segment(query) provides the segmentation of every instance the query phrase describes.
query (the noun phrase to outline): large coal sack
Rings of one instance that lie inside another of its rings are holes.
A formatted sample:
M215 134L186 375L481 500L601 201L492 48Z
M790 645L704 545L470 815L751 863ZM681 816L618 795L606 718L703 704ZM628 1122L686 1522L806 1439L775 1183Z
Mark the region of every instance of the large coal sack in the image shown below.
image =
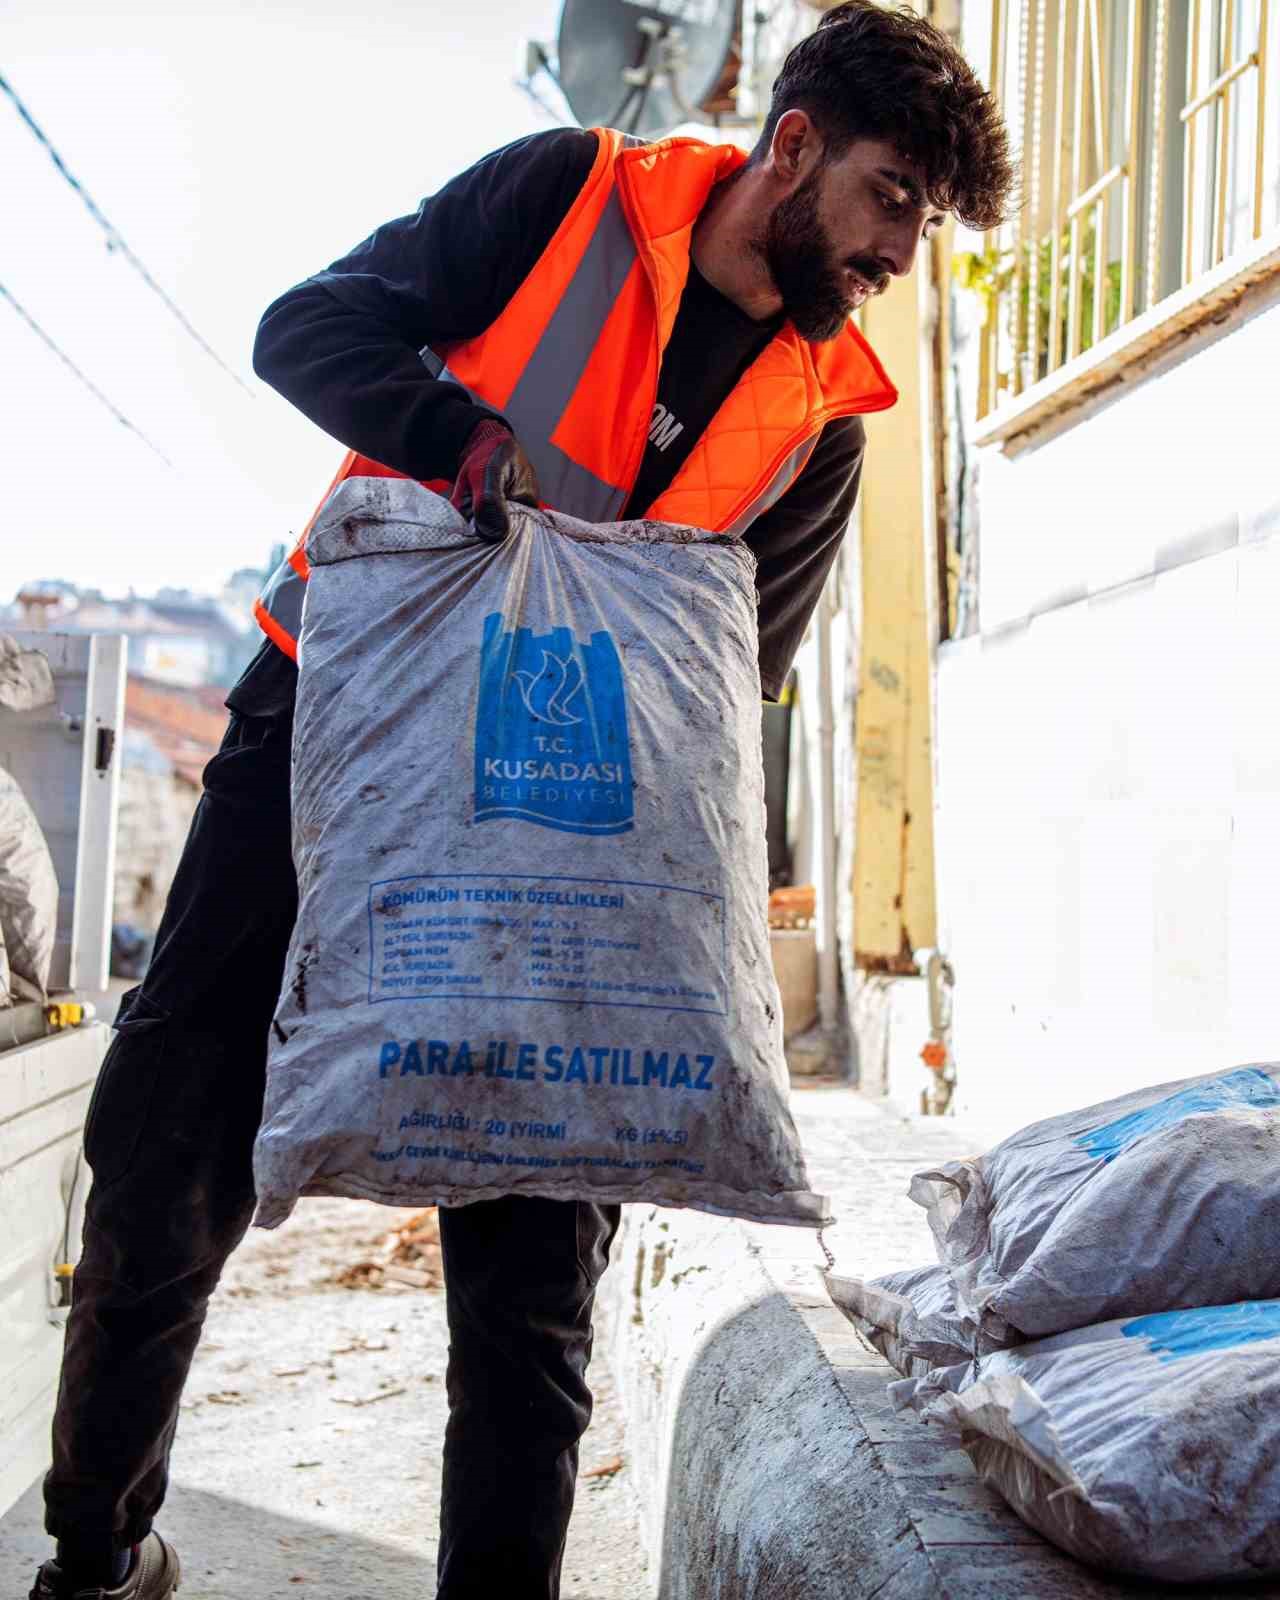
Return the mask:
M349 479L333 493L310 536L294 745L293 829L300 904L271 1041L264 1122L254 1158L261 1225L281 1222L299 1194L350 1194L403 1205L459 1204L512 1194L689 1206L762 1221L818 1225L826 1203L810 1192L788 1106L779 999L770 961L753 558L739 543L646 522L595 526L516 508L512 538L484 544L446 501L403 479Z

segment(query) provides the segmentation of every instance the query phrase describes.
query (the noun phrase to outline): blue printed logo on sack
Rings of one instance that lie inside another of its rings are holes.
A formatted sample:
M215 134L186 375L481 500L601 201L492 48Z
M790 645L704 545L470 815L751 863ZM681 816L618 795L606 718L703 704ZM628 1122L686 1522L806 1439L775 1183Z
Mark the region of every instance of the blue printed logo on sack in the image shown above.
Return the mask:
M1220 1112L1227 1109L1267 1108L1280 1106L1280 1081L1260 1067L1244 1067L1182 1089L1151 1105L1077 1136L1072 1142L1107 1164L1140 1139L1169 1128L1193 1115Z
M1280 1301L1272 1300L1158 1313L1124 1323L1120 1331L1125 1337L1146 1339L1153 1354L1163 1361L1168 1362L1217 1350L1233 1349L1261 1342L1280 1341Z
M584 645L565 626L536 635L530 627L504 631L502 613L494 612L485 617L475 735L475 821L514 817L563 831L602 835L622 833L633 827L633 799L625 687L620 660L610 633L598 631Z

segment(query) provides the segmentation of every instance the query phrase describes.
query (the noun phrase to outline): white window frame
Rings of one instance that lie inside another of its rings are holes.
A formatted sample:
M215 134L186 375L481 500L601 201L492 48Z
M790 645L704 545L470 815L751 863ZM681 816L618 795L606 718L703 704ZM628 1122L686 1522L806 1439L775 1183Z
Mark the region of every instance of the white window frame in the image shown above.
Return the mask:
M1280 122L1276 106L1278 38L1273 0L990 0L990 83L1005 107L1023 171L1021 204L1012 222L985 236L979 271L968 269L985 299L974 442L1015 447L1105 390L1144 372L1196 328L1215 322L1280 280Z

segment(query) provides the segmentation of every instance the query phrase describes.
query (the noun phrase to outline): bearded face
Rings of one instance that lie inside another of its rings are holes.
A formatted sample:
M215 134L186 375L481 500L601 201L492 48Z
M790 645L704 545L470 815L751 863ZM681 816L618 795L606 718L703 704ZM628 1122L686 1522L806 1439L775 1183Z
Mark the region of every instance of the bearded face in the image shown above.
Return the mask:
M774 208L756 245L781 296L784 312L804 340L821 343L838 337L851 314L870 296L884 292L890 280L879 257L861 250L841 256L819 213L824 170L821 166Z

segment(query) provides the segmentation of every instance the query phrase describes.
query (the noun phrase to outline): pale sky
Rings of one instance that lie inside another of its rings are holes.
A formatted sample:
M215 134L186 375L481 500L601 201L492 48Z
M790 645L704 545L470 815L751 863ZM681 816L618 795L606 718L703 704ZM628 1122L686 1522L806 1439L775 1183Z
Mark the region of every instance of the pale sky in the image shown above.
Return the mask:
M115 593L172 586L217 589L235 567L262 564L271 545L304 524L343 450L251 375L250 352L259 315L282 290L320 268L490 149L551 123L516 86L526 36L553 36L557 0L320 0L259 0L243 6L175 0L0 0L0 69L109 219L212 346L251 384L251 400L194 344L102 234L5 98L0 95L0 280L92 380L175 463L172 472L103 410L0 299L0 448L4 464L0 530L0 603L31 579L60 577Z

